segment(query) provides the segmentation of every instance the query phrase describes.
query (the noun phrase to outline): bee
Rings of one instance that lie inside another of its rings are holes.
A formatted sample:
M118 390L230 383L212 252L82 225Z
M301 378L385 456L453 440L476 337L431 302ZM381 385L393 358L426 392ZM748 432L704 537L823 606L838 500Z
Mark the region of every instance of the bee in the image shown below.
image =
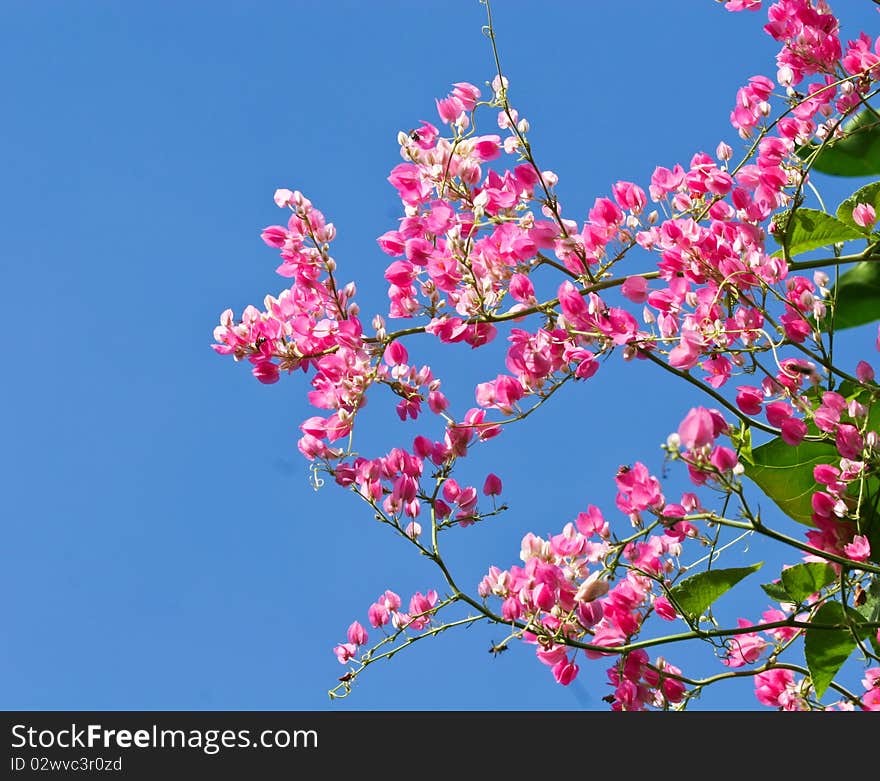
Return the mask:
M500 654L510 649L506 641L499 644L495 644L493 640L493 643L488 650L495 658Z

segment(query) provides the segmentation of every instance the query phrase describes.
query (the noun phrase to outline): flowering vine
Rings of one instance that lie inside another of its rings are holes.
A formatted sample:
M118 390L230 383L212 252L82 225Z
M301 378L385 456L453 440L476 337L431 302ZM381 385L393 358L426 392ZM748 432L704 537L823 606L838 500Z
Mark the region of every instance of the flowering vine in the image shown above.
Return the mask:
M388 311L363 322L353 282L343 282L331 252L336 227L300 192L280 188L274 196L287 221L264 229L262 240L281 254L277 271L291 286L236 315L226 309L214 334L216 352L247 362L258 381L271 384L299 369L309 380L308 400L318 413L301 422L298 449L313 465L368 504L374 516L436 567L439 581L408 599L386 589L349 628L333 652L347 669L330 695L346 695L366 667L428 637L479 621L503 625L509 634L495 649L525 642L558 683L567 686L590 659L607 666L611 709L683 708L707 686L733 678L752 677L758 703L783 710L880 708L880 390L867 354L853 367L835 360L834 345L843 330L880 320L880 180L861 187L831 214L822 200L813 175L880 175L880 158L864 153L880 136L880 115L871 105L880 81L880 45L865 33L844 42L838 19L823 0L780 0L770 5L764 31L780 44L774 78L753 75L737 93L729 119L744 152L722 141L712 154L697 151L686 165L659 166L645 183L619 181L595 201L583 223L567 216L556 193L558 175L541 167L529 140L530 124L510 102L510 85L500 65L490 6L484 1L497 74L484 89L461 81L435 103L437 119L398 136L401 160L387 178L401 200L403 215L377 242L387 256ZM539 410L565 384L594 380L604 359L648 362L701 392L706 400L677 422L664 447L669 464L684 468L691 490L667 497L657 476L640 460L619 468L614 512L589 505L547 539L530 533L522 539L518 565L490 566L479 584L459 584L441 554L441 533L495 518L506 510L502 479L491 473L477 486L460 483L454 470L471 450ZM718 568L724 549L744 535L760 535L790 549L793 563L763 587L770 604L726 627L712 613L713 602L762 566ZM508 340L504 365L487 372L474 391L474 406L461 411L444 393L442 379L416 358L419 338L479 348L500 337ZM352 445L356 419L378 385L391 392L400 421L416 421L419 434L382 455L358 455ZM724 668L708 678L692 678L674 664L675 643L705 642ZM767 522L748 495L753 483L806 530L794 537ZM860 691L844 687L837 674L850 656L865 663ZM761 0L729 0L728 11L758 11Z

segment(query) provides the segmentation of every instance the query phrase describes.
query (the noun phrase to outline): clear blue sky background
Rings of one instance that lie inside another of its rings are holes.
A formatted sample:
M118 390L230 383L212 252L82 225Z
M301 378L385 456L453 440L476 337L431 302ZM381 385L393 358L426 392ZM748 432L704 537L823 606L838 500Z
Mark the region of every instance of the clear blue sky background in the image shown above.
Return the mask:
M386 586L405 595L441 584L433 571L380 528L354 497L330 485L315 493L295 444L298 423L309 414L301 376L267 387L209 349L212 329L224 307L241 308L285 287L258 232L280 218L271 198L276 186L302 189L340 230L335 249L342 279L357 279L364 312L385 311L384 266L374 237L395 226L400 206L384 177L399 160L396 134L434 116L433 100L460 79L482 84L494 75L478 0L440 2L39 2L6 0L0 13L0 58L5 108L0 126L0 261L7 339L3 375L2 517L0 707L30 709L603 709L604 663L588 664L575 686L561 688L523 645L495 660L485 651L502 630L480 627L418 646L367 673L350 699L330 705L326 692L342 672L330 649ZM671 165L735 137L726 121L737 87L754 73L773 73L774 44L758 32L764 14L729 15L714 2L499 2L495 5L500 46L516 104L533 125L532 141L541 166L558 171L566 215L582 221L594 198L623 177L646 184L655 164ZM449 535L449 557L462 582L474 587L489 564L515 564L523 532L554 533L591 501L612 513L616 466L641 458L660 469L660 444L695 400L647 366L612 362L592 381L567 390L556 405L482 449L463 464L462 478L477 482L497 462L513 508L502 520ZM440 350L427 339L409 345L414 358L434 363L458 411L471 406L473 382L495 376L485 366L499 351ZM365 417L360 448L374 454L419 432L438 433L430 418L402 429L377 397ZM706 694L704 707L753 708L750 687L731 686ZM722 668L704 653L669 650L669 659L696 673ZM866 26L875 24L870 2L846 2ZM754 547L732 560L773 558Z

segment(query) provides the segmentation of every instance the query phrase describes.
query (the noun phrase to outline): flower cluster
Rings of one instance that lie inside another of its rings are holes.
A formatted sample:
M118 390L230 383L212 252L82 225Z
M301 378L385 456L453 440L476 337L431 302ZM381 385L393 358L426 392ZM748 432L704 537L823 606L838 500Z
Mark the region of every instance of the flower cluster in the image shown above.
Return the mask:
M236 318L226 309L214 334L216 352L251 364L254 377L267 384L299 369L310 378L309 403L320 412L300 423L302 454L368 503L376 515L440 567L451 596L415 593L404 613L399 595L387 590L368 610L371 627L395 629L379 643L438 628L438 611L462 601L528 644L562 686L576 678L579 658L614 658L608 673L614 710L680 707L706 684L632 645L649 618L685 622L695 638L721 642L719 656L726 667L752 669L758 702L788 711L812 707L810 680L772 662L799 636L812 614L784 604L765 613L759 626L741 618L736 627L710 634L677 601L683 546L712 546L707 559L714 563L720 528L767 531L744 497L743 478L752 463L752 430L790 448L812 447L811 529L792 543L808 562L831 561L842 581L873 566L864 487L877 481L880 453L874 371L864 360L850 373L835 366L826 342L835 299L828 275L792 260L798 217L811 176L804 149L821 148L845 134L845 122L880 81L880 45L864 34L843 45L837 19L823 0L778 0L768 8L767 34L780 43L775 78L757 74L739 89L729 122L749 148L736 166L732 146L720 142L712 155L699 150L686 165L658 166L645 184L616 181L580 221L567 216L558 195L559 176L538 166L529 141L530 123L509 103L509 83L499 72L487 93L466 81L435 102L438 119L398 135L401 159L387 178L402 203L402 217L376 241L391 261L384 270L389 308L364 328L353 282L340 287L330 249L337 230L300 192L279 189L274 202L290 212L286 224L265 227L261 238L282 257L277 271L291 286ZM656 475L641 461L618 470L616 506L630 535L621 538L596 506L590 506L555 535L523 537L519 566L489 568L473 599L460 590L442 561L436 533L451 526L465 527L497 513L502 481L490 473L481 490L494 509L481 510L477 488L451 476L457 461L545 403L562 384L593 378L603 360L615 354L627 361L646 361L705 392L712 405L692 408L665 446L669 458L685 463L692 485L739 502L740 519L727 518L691 491L669 502ZM502 334L507 340L504 366L488 370L474 389L475 406L457 416L432 367L413 361L404 340L418 334L479 349ZM358 455L350 443L357 417L377 385L393 393L397 418L433 428L380 456ZM371 659L367 631L355 621L334 651L342 664ZM851 205L851 224L870 242L878 203L871 196ZM876 667L867 673L861 707L878 708ZM477 112L491 113L499 132L477 133ZM727 0L728 11L759 10L761 0ZM389 329L394 320L408 321L400 331Z

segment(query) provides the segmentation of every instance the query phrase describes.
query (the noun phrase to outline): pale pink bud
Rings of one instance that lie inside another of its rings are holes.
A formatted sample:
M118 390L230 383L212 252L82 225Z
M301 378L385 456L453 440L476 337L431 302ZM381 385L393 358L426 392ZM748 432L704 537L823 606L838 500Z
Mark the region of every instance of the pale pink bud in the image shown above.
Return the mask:
M608 581L599 577L600 572L594 572L581 584L576 593L574 599L578 602L590 602L608 593L609 589L609 585Z
M415 521L411 521L406 527L404 531L406 536L413 540L417 539L422 533L422 528L420 524Z
M274 196L274 201L278 207L285 207L290 206L294 193L288 189L276 189Z
M733 155L733 148L723 141L718 144L716 151L716 158L725 162L729 161Z
M780 85L786 87L791 86L794 81L794 73L792 68L788 65L784 65L777 70L777 80Z

